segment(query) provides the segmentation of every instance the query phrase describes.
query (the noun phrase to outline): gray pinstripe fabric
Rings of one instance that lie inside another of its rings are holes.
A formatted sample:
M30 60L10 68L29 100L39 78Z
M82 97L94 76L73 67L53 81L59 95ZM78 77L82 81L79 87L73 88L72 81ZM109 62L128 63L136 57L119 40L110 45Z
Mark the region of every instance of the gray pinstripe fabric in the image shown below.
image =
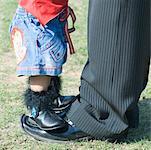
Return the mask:
M68 115L71 120L75 123L75 125L87 133L96 137L100 138L120 133L128 127L129 122L137 126L138 122L138 109L137 104L140 94L146 85L150 56L150 0L90 0L89 7L88 46L88 55L89 53L88 61L84 69L82 74L80 94L81 96L81 103L75 103L76 107L71 107L71 110Z

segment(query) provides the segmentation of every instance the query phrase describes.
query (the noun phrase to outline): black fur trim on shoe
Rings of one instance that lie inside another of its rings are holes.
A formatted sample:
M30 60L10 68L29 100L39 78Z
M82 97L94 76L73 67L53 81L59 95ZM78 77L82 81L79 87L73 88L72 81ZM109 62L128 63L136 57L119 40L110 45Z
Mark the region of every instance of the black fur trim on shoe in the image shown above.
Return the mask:
M56 76L52 76L54 77L51 77L51 81L49 86L48 89L49 90L53 91L55 93L59 94L61 89L61 77Z
M42 110L46 110L49 109L49 111L54 104L55 99L58 97L59 97L59 93L61 88L61 81L60 77L56 76L53 77L51 77L51 81L47 91L37 92L32 91L30 88L27 89L24 94L24 102L27 107L27 108L31 110L33 107L40 111ZM30 82L30 78L29 77L28 83Z
M50 90L49 89L46 93L45 91L39 92L35 92L30 89L27 89L24 95L24 100L25 104L27 107L27 108L31 110L34 107L37 111L38 109L38 111L51 109L51 107L53 104L54 99L57 97L58 97L58 95L52 91Z

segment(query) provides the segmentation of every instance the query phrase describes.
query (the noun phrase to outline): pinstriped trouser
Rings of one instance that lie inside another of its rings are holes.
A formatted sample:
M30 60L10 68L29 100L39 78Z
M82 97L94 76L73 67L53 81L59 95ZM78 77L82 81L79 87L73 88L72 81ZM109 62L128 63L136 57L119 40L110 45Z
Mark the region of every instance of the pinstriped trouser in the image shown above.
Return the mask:
M78 127L85 132L98 138L106 137L111 135L118 134L125 130L131 124L136 127L138 123L138 110L137 103L142 90L146 87L150 56L150 0L90 0L89 5L88 35L88 61L84 68L82 73L80 93L81 96L80 103L76 102L71 109L68 116L74 123Z

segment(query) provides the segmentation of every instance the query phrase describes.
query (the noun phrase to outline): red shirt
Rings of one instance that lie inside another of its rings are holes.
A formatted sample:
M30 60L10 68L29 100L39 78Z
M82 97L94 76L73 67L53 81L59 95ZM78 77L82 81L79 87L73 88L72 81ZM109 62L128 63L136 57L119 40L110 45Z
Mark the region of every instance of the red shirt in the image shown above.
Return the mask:
M26 9L26 11L30 13L38 19L41 23L41 24L45 25L47 23L52 19L56 17L64 8L67 8L68 4L68 0L21 0L19 4L21 4L19 5Z

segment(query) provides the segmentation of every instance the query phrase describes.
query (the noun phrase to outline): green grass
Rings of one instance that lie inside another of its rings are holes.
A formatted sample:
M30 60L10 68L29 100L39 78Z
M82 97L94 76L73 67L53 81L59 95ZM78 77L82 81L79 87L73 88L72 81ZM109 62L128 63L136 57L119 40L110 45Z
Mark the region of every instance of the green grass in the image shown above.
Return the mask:
M0 64L2 64L0 68L0 150L10 149L15 150L32 150L30 149L39 150L123 150L151 150L151 117L151 81L149 81L146 89L142 94L141 99L144 99L139 102L140 112L140 124L138 129L132 130L129 133L127 141L120 144L112 144L107 142L97 141L83 142L79 142L67 144L51 144L39 142L34 140L28 136L21 130L19 120L21 114L26 113L26 110L22 103L22 93L25 88L26 83L26 79L20 79L15 76L15 57L13 51L10 46L8 28L11 20L15 11L16 5L16 0L0 0ZM77 16L77 21L76 25L77 31L72 35L75 45L77 52L75 55L70 57L68 62L64 68L63 79L63 88L62 93L69 94L78 94L78 88L80 84L80 75L87 58L86 37L86 25L87 15L88 1L84 0L80 1L71 0L71 4L72 4L75 10Z
M10 49L10 45L9 38L10 40L8 33L9 35L8 31L9 33L9 25L12 18L12 16L15 12L16 2L15 0L0 0L0 55L2 51L8 52Z

